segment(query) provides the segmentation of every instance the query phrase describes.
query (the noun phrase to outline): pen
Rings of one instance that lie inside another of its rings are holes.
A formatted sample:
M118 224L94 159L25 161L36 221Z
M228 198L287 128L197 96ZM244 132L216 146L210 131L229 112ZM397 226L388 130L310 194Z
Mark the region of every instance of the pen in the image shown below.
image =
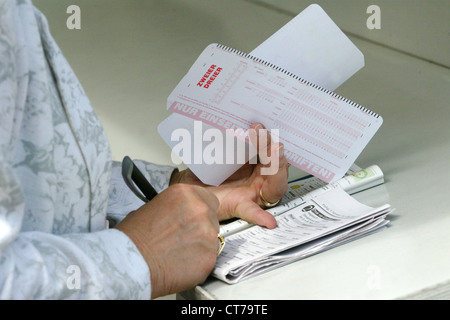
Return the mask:
M137 167L130 157L125 156L122 162L122 175L127 186L132 190L134 194L144 202L148 202L152 200L157 194L156 190L152 186L149 182Z

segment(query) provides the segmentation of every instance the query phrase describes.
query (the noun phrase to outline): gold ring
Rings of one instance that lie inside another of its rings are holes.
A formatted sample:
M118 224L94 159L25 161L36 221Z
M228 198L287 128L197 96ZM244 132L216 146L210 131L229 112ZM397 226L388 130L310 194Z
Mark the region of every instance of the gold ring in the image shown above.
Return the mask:
M217 256L221 255L220 254L223 250L225 246L225 238L219 234L217 235L219 236L217 236L220 242L220 244L219 248L217 252Z
M280 199L277 201L272 203L267 201L262 194L262 189L261 187L259 194L262 201L265 206L265 207L270 208L275 206L279 203L281 199Z

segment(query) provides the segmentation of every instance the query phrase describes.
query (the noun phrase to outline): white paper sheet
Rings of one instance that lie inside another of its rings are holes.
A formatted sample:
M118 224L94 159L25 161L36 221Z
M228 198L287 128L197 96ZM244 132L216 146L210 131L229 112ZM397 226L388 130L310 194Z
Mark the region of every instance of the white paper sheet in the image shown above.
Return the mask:
M217 145L222 152L223 143L219 140L224 140L220 133L226 130L247 130L253 122L262 122L274 138L279 136L279 141L284 144L284 153L290 164L327 182L333 182L343 176L382 124L382 118L368 109L334 93L295 76L287 71L226 46L211 43L202 53L168 98L168 109L199 121L205 122L217 128L219 133L211 148L218 155ZM272 170L264 174L274 174L278 168L277 163L271 163ZM207 151L202 154L197 152L197 157L208 156ZM232 151L227 149L225 153Z
M319 5L313 3L250 53L252 55L264 60L268 61L328 90L333 91L364 66L364 55L338 27Z
M324 88L333 90L344 82L364 65L364 58L362 54L342 32L318 5L311 5L249 54L280 66ZM212 185L219 185L243 165L240 163L223 165L223 164L188 163L187 165L202 182ZM172 132L180 128L185 128L190 131L191 136L194 137L193 124L194 120L179 114L172 114L158 126L158 131L166 143L173 149L180 142L171 140ZM204 124L204 131L213 127ZM190 152L194 153L194 145Z

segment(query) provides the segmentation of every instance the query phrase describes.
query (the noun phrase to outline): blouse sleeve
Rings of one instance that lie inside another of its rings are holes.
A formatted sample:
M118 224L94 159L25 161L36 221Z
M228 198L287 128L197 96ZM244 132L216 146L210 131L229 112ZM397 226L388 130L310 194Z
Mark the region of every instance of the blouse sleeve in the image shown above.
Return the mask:
M126 185L122 176L122 162L117 161L113 161L112 167L111 182L109 193L108 209L107 210L110 227L121 221L128 213L137 209L145 203L137 197ZM171 176L176 168L172 166L155 164L141 160L133 160L136 165L157 192L159 193L165 189L168 188Z
M45 19L32 5L30 0L0 0L0 299L149 299L151 295L150 274L147 264L133 242L119 230L105 228L106 204L108 197L110 158L103 142L103 156L99 157L99 144L89 142L93 129L100 134L100 127L71 70L52 41L47 42L55 51L55 55L45 58L41 40L50 38ZM51 74L48 64L48 58L59 58L52 66L61 68ZM72 120L72 128L67 117L68 112L77 112L80 116ZM77 143L74 133L86 136L84 145ZM73 102L62 109L61 98ZM60 81L59 96L54 81L58 76ZM79 123L85 130L74 130ZM83 159L81 146L85 152Z

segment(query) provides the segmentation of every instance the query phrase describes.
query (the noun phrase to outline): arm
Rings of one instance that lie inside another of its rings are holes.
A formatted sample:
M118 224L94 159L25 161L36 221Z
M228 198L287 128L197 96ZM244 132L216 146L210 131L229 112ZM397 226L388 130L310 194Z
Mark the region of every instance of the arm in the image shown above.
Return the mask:
M103 190L109 179L108 166L105 162L106 153L95 157L99 168L98 175L92 171L89 179L86 163L82 161L80 150L71 136L73 132L67 122L61 100L71 98L75 106L70 111L77 112L76 106L85 107L89 121L80 121L86 131L78 130L80 134L91 129L98 130L96 120L88 110L87 100L81 94L75 77L57 49L52 43L44 19L32 6L30 1L2 1L0 13L0 161L0 298L7 299L109 298L150 298L150 277L147 264L132 241L118 230L105 230L105 211L101 205L107 201L107 191ZM52 58L59 61L53 66L64 69L65 89L59 96L47 60L44 54L42 42L44 38L49 41L46 45L51 50ZM95 141L87 149L91 156L99 146ZM93 202L100 205L91 210Z
M112 166L111 183L109 191L108 210L107 208L108 217L111 222L110 226L112 226L119 222L129 213L139 208L144 204L126 185L122 176L122 162L117 161L113 161ZM134 160L135 164L158 193L168 188L171 177L178 170L171 166L159 165L140 160Z
M127 236L117 230L107 230L91 233L86 233L58 235L40 231L21 231L25 210L24 199L20 185L9 165L4 160L4 156L0 154L0 214L0 299L116 299L123 298L148 299L150 295L150 277L147 265L137 249Z
M264 210L265 204L260 194L264 194L264 200L275 203L280 199L287 190L288 172L289 165L284 154L284 146L280 143L276 143L272 140L270 135L263 125L256 123L252 125L250 132L251 143L257 147L258 154L260 161L256 164L247 163L220 185L216 187L212 186L206 186L188 169L179 172L175 172L171 180L170 184L184 183L203 186L215 194L221 203L217 214L220 221L236 217L243 219L251 223L271 228L276 227L276 220L271 214ZM268 170L264 171L264 168L273 168L276 170Z

